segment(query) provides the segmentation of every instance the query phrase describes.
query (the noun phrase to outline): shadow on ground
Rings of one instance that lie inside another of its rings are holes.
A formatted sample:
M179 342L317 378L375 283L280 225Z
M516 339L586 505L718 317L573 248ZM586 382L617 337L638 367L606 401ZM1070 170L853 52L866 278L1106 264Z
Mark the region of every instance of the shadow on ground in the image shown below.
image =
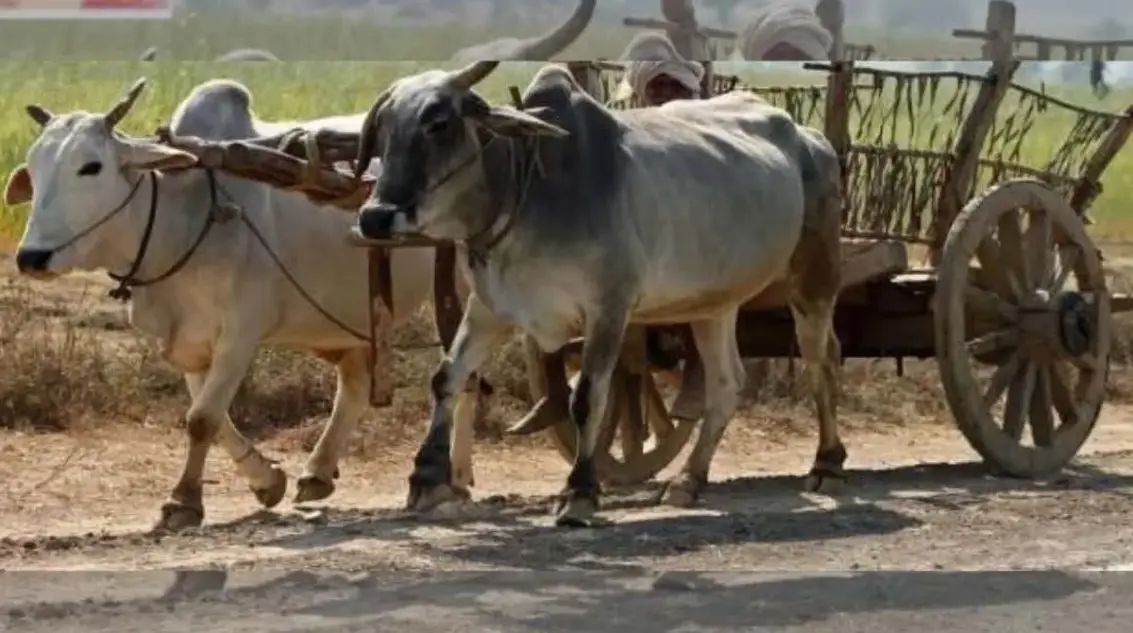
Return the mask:
M337 630L366 624L373 626L397 624L400 630L484 630L575 631L584 630L625 631L713 630L752 626L773 627L818 625L913 612L956 625L956 618L1011 606L1002 612L1027 628L1027 622L1105 588L1114 596L1133 588L1133 574L1081 577L1059 571L1021 572L824 574L804 577L781 574L682 574L648 575L632 572L508 572L423 574L401 573L366 574L351 576L295 572L259 581L251 574L217 571L150 572L148 595L105 594L100 600L25 603L7 606L8 623L41 624L89 621L103 624L137 624L133 619L150 614L171 631L211 615L218 631L238 630L255 622L258 630ZM46 587L54 579L61 594L69 583L91 585L83 574L39 574L38 581ZM21 581L19 573L0 578L0 586Z

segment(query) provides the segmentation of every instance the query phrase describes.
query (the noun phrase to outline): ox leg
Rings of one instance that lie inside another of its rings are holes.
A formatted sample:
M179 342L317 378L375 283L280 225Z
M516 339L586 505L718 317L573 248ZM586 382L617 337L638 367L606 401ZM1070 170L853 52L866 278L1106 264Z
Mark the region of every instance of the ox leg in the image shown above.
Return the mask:
M453 486L453 473L451 453L451 442L453 427L453 402L458 392L465 389L473 373L477 371L492 351L505 339L511 328L492 314L476 296L472 295L448 355L441 363L431 379L432 415L426 436L415 458L414 469L409 478L410 488L407 503L407 509L421 512L428 511L443 503L454 500L458 495Z
M362 348L345 352L336 364L337 378L336 396L330 417L324 430L305 465L303 473L297 483L296 503L322 500L333 494L339 473L338 463L355 428L368 409L369 372L367 351Z
M612 376L618 361L626 329L627 312L606 311L602 318L588 319L579 380L571 395L569 410L578 434L576 459L567 481L567 486L556 508L556 525L562 527L591 527L599 505L600 486L594 461L596 446L605 416Z
M480 412L486 404L480 388L480 381L474 374L465 384L464 389L456 396L453 411L453 422L451 453L452 474L451 483L456 493L466 499L471 498L470 490L474 483L472 460L472 446L474 439L475 422Z
M832 303L821 303L817 305L792 305L791 309L796 325L796 333L814 398L819 425L819 443L814 464L808 476L806 488L812 492L836 493L845 483L847 478L843 467L848 455L839 435L836 408L837 404L838 374L840 363L840 345L833 331L833 317L834 307Z
M255 346L225 345L222 340L214 356L212 365L206 374L190 374L185 378L193 400L186 417L189 447L181 478L171 494L171 500L163 506L159 528L175 530L198 525L203 521L202 480L205 459L212 442L219 442L236 464L240 473L248 480L253 493L265 507L273 507L281 501L286 491L286 476L275 463L265 457L236 429L227 412L255 353Z
M681 472L669 482L662 496L663 503L678 507L687 507L695 503L707 483L710 465L725 430L738 405L745 374L735 334L738 309L733 307L719 318L691 324L696 344L701 356L705 373L706 403L703 420L697 442Z

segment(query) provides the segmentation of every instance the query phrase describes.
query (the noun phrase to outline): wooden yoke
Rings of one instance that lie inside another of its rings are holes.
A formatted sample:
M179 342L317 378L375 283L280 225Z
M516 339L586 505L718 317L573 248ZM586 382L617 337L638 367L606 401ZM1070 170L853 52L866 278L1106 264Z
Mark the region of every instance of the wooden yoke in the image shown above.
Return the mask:
M368 247L369 310L370 378L370 405L378 409L392 405L394 388L394 377L392 346L392 324L393 320L392 277L390 249L381 245L380 247Z

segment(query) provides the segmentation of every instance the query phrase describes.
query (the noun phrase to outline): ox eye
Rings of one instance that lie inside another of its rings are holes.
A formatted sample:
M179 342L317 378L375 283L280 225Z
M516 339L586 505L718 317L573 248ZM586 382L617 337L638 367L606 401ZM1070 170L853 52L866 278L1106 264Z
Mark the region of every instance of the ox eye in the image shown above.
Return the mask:
M450 129L456 120L451 111L440 107L435 107L426 111L422 118L422 124L425 134L431 136L442 134Z
M80 176L94 176L99 174L102 169L102 162L91 162L86 164L85 164L79 169L78 174Z

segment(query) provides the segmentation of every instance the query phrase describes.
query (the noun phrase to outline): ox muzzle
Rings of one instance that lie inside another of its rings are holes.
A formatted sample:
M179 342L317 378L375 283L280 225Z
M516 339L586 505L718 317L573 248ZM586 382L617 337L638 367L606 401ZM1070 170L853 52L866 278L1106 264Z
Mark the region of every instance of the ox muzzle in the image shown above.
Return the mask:
M18 271L22 274L34 277L41 277L47 274L49 264L54 254L52 250L36 249L20 249L16 255L16 262Z
M416 208L414 204L400 205L385 202L375 201L363 205L359 211L358 224L359 231L365 238L375 240L388 240L397 237L414 233L414 226L416 218Z

